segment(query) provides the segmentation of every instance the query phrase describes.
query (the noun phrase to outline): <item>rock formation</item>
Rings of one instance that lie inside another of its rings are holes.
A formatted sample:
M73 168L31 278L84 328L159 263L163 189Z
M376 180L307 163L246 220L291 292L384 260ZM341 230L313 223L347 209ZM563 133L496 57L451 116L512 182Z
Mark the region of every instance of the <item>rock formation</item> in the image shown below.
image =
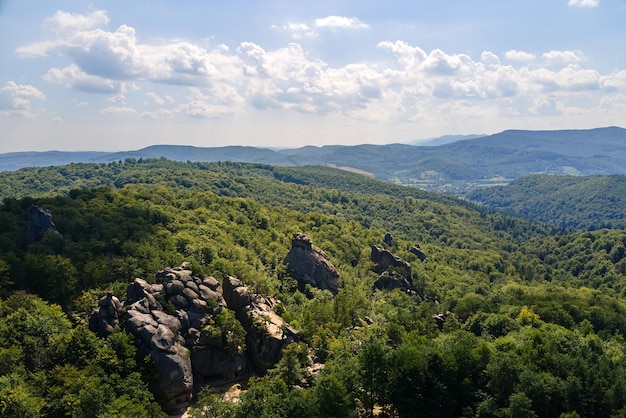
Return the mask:
M304 234L298 233L292 238L292 247L284 261L287 266L289 274L297 280L299 285L303 287L307 284L323 290L327 290L336 295L338 291L338 285L337 280L339 273L329 260L329 257L319 248L312 244L312 240Z
M387 271L382 274L379 277L374 283L374 288L381 290L392 290L398 288L403 290L408 291L414 287L413 282L408 280L407 278L402 275L395 272L387 272Z
M383 240L388 246L391 246L393 242L393 236L388 232L386 233L385 234Z
M29 207L28 212L27 223L30 242L36 242L41 240L46 233L52 233L58 235L60 235L52 219L52 215L50 211L33 204Z
M416 244L408 250L410 252L417 256L420 260L421 261L425 263L427 259L426 253L422 250L419 244Z
M377 264L375 270L380 276L373 285L378 289L391 290L397 288L407 291L413 291L414 285L412 277L412 270L410 264L404 260L389 251L374 245L373 244L370 259Z
M229 276L223 281L224 297L228 306L236 312L236 316L242 324L246 332L246 345L251 362L258 373L264 373L279 360L282 349L285 345L295 341L299 338L299 333L283 320L274 310L277 300L263 297L254 293L242 284L240 280Z
M128 286L125 300L121 303L112 293L100 299L99 308L90 319L90 328L100 336L104 337L121 328L134 335L139 349L150 356L154 360L158 376L157 395L166 411L174 411L187 407L191 400L194 384L199 385L207 380L230 378L248 372L248 362L242 347L230 347L226 333L216 323L216 319L228 305L222 294L222 287L216 279L211 277L200 278L193 275L189 263L184 263L181 267L164 269L156 274L156 283L151 284L142 279L136 279ZM244 329L248 331L246 340L253 364L264 366L258 368L265 370L276 362L284 345L294 339L297 334L273 310L272 302L250 292L233 278L227 278L229 301Z
M106 296L102 297L99 301L99 309L90 317L89 328L95 332L99 337L104 338L108 337L112 333L116 331L120 331L120 317L122 310L122 305L118 298L109 292Z
M377 264L376 270L380 275L391 267L400 272L403 276L412 281L412 273L410 264L404 260L387 250L373 244L370 259Z

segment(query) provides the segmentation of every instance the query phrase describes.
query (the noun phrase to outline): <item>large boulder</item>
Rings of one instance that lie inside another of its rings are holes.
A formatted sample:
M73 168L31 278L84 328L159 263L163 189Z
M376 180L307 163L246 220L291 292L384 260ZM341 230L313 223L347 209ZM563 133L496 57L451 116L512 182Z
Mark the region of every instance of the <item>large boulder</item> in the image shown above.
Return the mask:
M120 318L122 314L122 304L116 296L109 292L106 296L100 298L98 305L99 306L98 310L92 314L89 320L89 326L99 337L104 338L108 337L112 333L116 331L120 331Z
M246 331L246 344L248 353L255 370L259 373L263 374L279 360L282 349L288 344L299 339L299 333L281 318L274 310L277 300L266 298L254 293L239 280L228 275L223 282L224 296L228 306L235 310L236 316Z
M413 292L416 290L413 282L411 265L407 262L389 251L373 244L370 260L376 263L375 271L380 274L379 278L375 281L374 286L376 289L385 290L400 289L409 292Z
M336 295L338 291L338 285L337 281L339 274L337 270L329 260L329 258L324 251L312 244L312 240L302 233L297 233L292 240L292 247L284 261L287 266L289 274L297 280L299 285L303 287L307 284L323 290L327 290Z
M222 295L222 289L218 281L211 277L195 277L188 262L179 267L165 269L156 273L156 284L138 278L128 285L124 303L110 293L99 300L99 308L90 319L90 328L100 336L105 337L122 328L134 335L139 349L153 359L157 371L156 394L166 412L174 412L186 408L191 402L195 382L203 382L210 379L230 378L248 371L248 363L243 353L228 351L222 338L208 341L205 329L214 329L215 316L226 308L226 302Z
M404 291L409 291L414 287L413 282L408 280L407 278L402 275L395 272L385 272L379 276L379 277L374 283L374 288L381 290L387 290L400 289Z
M164 312L164 307L155 296L152 286L142 279L136 279L127 288L125 330L135 336L139 349L150 356L154 362L158 378L156 384L157 397L166 411L176 411L186 408L191 401L193 388L193 374L189 348L185 346L185 339L181 333L182 327L182 321L174 315Z
M427 261L427 257L426 253L422 250L419 244L414 244L416 245L412 247L409 249L409 253L410 252L418 257L418 259L424 263L428 262Z
M392 269L403 276L412 283L412 274L411 265L407 262L389 251L378 246L374 245L371 248L371 253L370 260L377 264L376 268L376 272L380 274L391 269Z
M46 233L52 233L50 234L60 235L52 219L52 215L50 211L34 204L29 207L27 217L27 224L30 242L35 242L40 241Z

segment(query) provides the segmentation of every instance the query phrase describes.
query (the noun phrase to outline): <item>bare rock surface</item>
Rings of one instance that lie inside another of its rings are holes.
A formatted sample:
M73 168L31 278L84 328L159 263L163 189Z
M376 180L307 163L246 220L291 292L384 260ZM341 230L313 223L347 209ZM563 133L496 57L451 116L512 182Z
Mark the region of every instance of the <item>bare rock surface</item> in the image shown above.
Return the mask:
M123 329L134 335L139 349L150 356L154 362L158 376L156 394L166 412L175 412L185 408L190 404L195 387L213 379L232 379L248 373L250 360L257 371L264 372L276 362L284 345L296 339L299 333L290 327L273 309L276 301L254 294L237 279L229 277L224 281L225 290L214 277L195 277L188 262L178 267L165 269L156 273L155 284L139 278L128 285L124 303L110 293L99 300L99 309L90 318L89 327L102 338ZM229 346L226 337L217 324L217 316L230 307L246 333L247 357L242 347Z
M411 264L387 250L373 244L370 258L376 265L375 271L380 274L379 278L374 282L374 287L378 289L385 290L400 289L411 292L415 291L413 282Z
M339 274L337 270L329 260L329 258L324 251L312 244L312 240L304 234L298 233L292 238L292 247L283 262L287 265L288 273L297 280L300 286L309 285L323 290L327 290L336 295L338 291L338 285L337 281Z
M52 219L52 215L50 211L34 204L29 207L27 215L27 224L30 242L35 242L40 241L46 233L51 233L56 235L60 235Z
M280 354L284 346L299 339L299 332L293 328L274 312L274 307L277 301L254 293L239 280L229 276L223 282L224 295L229 307L235 310L237 317L246 331L246 345L250 359L256 371L260 373L264 373L279 360Z

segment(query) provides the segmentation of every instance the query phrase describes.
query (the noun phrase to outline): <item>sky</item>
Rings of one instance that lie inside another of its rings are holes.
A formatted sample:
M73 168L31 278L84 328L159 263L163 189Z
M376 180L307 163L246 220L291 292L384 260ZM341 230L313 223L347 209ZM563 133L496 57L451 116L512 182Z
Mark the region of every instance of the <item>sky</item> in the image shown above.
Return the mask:
M246 145L262 147L294 147L312 145L408 142L445 135L490 134L509 129L583 129L626 124L626 0L428 0L256 0L91 0L0 0L0 152L61 150L128 151L159 143L201 146Z

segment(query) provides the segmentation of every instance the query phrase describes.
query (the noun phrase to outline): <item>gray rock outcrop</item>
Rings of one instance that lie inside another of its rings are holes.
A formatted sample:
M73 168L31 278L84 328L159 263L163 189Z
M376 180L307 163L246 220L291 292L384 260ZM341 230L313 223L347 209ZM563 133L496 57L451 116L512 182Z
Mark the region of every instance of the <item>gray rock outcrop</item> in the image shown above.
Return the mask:
M426 254L421 248L419 244L416 244L408 250L410 252L418 257L418 259L424 263L426 263L427 259L427 255Z
M249 356L254 367L258 373L264 373L278 361L282 350L284 346L299 339L299 333L281 318L274 310L277 300L263 297L254 293L239 280L229 276L223 281L224 297L229 307L235 310L237 317L246 331L246 344Z
M104 338L108 337L112 333L116 331L120 331L120 318L122 310L122 304L119 299L109 292L107 295L101 298L98 303L98 310L92 314L89 320L89 326L99 337Z
M112 293L100 299L99 308L90 319L90 328L100 336L104 337L121 328L134 335L139 349L150 356L154 362L158 376L156 394L166 411L176 411L187 407L190 403L195 383L200 383L210 379L229 378L247 372L248 364L242 350L227 349L221 334L211 339L208 335L215 335L215 319L227 306L222 294L222 288L214 277L195 277L188 262L179 267L162 270L156 274L156 283L150 283L142 279L136 279L128 286L125 299L122 304Z
M411 265L407 262L389 251L373 244L370 259L376 264L375 271L381 275L374 283L374 287L383 290L401 289L404 291L414 292L414 286Z
M378 246L374 245L371 248L371 253L370 260L377 264L376 272L380 274L390 269L390 267L397 271L412 282L412 274L411 265L407 262L389 251Z
M379 276L379 277L374 283L374 288L381 290L387 290L400 289L404 291L410 291L414 286L413 282L408 280L407 278L395 272L385 272Z
M27 217L27 224L30 242L35 242L40 241L46 233L51 233L56 235L60 235L52 219L52 215L50 211L34 204L29 207Z
M337 281L339 274L337 270L329 260L329 258L324 251L312 244L312 240L304 234L298 233L292 238L292 247L284 261L287 266L289 274L297 280L299 285L303 287L307 284L323 290L327 290L336 295L338 291L338 285Z

